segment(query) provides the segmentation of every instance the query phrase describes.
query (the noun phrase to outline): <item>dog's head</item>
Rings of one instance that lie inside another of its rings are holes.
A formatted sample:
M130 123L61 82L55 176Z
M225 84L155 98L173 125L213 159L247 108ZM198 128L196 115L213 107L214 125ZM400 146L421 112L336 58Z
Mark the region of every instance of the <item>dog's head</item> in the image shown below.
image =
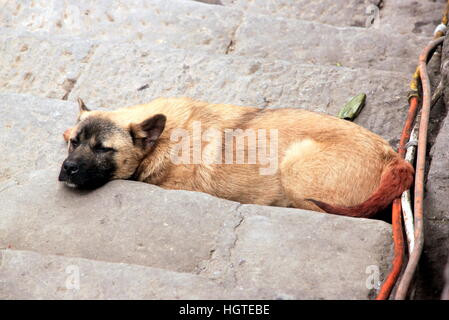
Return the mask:
M160 114L154 115L139 123L129 123L116 121L111 112L101 111L90 111L84 104L81 99L78 99L80 111L77 124L73 128L69 129L64 133L64 137L68 143L68 156L63 162L58 180L65 182L67 186L92 189L100 186L113 179L128 179L132 177L145 157L152 150L165 127L166 117Z

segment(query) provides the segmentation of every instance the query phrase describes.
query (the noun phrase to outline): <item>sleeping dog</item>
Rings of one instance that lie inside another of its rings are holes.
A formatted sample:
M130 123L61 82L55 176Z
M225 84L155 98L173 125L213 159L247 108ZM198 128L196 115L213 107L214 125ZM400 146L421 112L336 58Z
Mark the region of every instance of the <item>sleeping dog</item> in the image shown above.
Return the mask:
M412 185L414 172L413 167L399 156L384 139L356 124L327 115L299 109L279 109L271 110L201 102L186 98L159 98L149 103L110 111L90 111L79 98L79 114L77 124L65 132L64 137L68 143L68 156L62 165L59 180L72 187L85 188L96 188L113 179L130 179L157 185L163 188L189 190L203 192L222 198L244 203L300 208L356 217L370 217L387 206Z

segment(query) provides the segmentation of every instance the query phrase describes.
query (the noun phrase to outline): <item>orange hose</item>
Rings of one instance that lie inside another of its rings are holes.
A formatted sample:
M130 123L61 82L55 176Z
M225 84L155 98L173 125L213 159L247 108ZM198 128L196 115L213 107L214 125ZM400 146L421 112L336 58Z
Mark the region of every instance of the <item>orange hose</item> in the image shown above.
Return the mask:
M404 158L406 151L405 145L410 138L413 122L416 116L418 104L418 81L421 77L423 84L424 97L423 110L426 103L426 109L423 114L427 119L421 119L421 123L425 128L419 128L419 141L418 152L422 151L418 158L415 180L415 214L415 239L418 239L417 244L417 250L414 249L398 287L395 299L404 299L407 292L421 254L424 240L423 229L423 209L425 156L427 139L428 119L430 112L431 103L430 99L430 84L426 68L427 58L430 52L443 41L444 32L440 31L435 33L434 40L422 52L419 59L419 64L413 76L410 86L411 92L409 102L409 109L407 119L401 134L398 153ZM403 235L401 211L401 198L394 200L392 210L392 222L394 245L394 258L392 264L392 269L387 277L380 290L376 300L387 300L396 282L402 267L405 249ZM449 0L448 0L445 7L442 18L441 23L447 26L449 13Z
M402 224L402 207L400 197L394 200L392 208L392 222L394 246L394 258L392 264L392 268L381 288L375 300L384 300L388 299L393 288L402 269L404 257L405 249ZM413 125L414 120L416 116L418 107L418 99L416 96L412 96L409 101L409 108L407 118L400 137L398 154L404 159L406 151L405 144L409 140Z
M415 183L414 217L415 223L415 244L402 278L399 284L395 299L405 299L412 279L416 270L422 251L424 243L423 211L425 167L427 146L427 138L431 104L431 89L430 82L427 71L427 61L430 54L435 48L443 42L444 38L442 37L438 39L431 41L424 49L419 58L419 64L423 95L423 101L419 131L418 147L416 168Z
M393 236L394 242L394 257L392 269L389 273L387 278L383 284L375 300L386 300L388 299L402 268L404 253L404 241L402 227L402 223L401 202L400 198L394 200L393 204L392 213Z

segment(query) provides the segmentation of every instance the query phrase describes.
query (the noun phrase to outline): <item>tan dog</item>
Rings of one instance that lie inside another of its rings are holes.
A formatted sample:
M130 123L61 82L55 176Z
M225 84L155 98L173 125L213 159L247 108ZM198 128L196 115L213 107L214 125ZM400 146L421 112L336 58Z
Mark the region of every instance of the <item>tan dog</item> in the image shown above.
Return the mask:
M63 134L69 142L69 156L63 163L59 180L73 186L90 188L97 187L113 179L131 179L154 184L166 189L180 189L204 192L222 198L245 203L300 208L358 217L369 217L389 204L412 184L414 171L412 166L405 161L380 137L353 123L330 116L298 109L282 109L270 110L200 102L185 98L160 98L149 103L112 111L89 111L80 99L80 113L77 125Z

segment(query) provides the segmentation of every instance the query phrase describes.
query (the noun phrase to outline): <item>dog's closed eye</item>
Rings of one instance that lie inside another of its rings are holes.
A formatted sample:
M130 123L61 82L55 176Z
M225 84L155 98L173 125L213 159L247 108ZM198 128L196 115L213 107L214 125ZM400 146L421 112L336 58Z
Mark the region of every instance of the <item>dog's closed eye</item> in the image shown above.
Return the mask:
M97 145L94 147L94 151L101 153L103 153L115 151L115 149L114 148L106 147L105 147L101 145Z
M72 148L76 149L78 147L79 143L78 141L72 139L71 141L70 139L70 144L72 147Z

